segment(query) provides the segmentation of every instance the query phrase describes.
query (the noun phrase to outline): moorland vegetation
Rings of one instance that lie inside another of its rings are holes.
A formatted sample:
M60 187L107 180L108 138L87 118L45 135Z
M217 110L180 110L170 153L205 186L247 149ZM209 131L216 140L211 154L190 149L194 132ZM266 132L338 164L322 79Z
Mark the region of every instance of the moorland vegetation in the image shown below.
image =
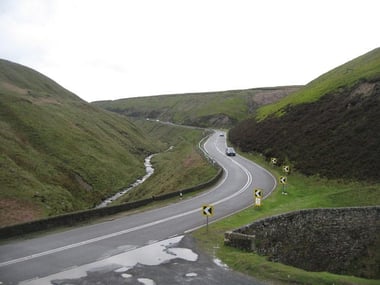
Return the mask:
M380 139L380 49L376 49L323 75L289 96L271 105L259 109L257 117L242 121L229 131L230 141L245 152L255 152L263 154L269 159L273 157L279 158L279 163L287 164L307 175L320 175L327 178L376 182L380 182L380 154L379 150Z

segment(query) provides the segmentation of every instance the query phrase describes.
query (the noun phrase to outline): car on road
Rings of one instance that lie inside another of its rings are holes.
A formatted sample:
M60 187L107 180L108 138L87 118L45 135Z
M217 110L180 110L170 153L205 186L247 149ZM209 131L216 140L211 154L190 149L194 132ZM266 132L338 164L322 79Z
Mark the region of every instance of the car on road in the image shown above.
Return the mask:
M235 149L231 147L227 147L226 150L226 155L229 156L235 156L236 154L235 150L233 150Z

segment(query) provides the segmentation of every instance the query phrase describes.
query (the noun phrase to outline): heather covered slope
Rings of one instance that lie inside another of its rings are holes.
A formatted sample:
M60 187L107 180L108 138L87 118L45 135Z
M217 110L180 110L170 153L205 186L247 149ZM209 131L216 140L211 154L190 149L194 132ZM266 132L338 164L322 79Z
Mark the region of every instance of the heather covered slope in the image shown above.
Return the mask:
M297 97L295 93L285 99L288 104L281 108L281 117L274 113L259 121L253 119L244 121L231 130L229 134L230 140L244 151L249 152L253 151L262 153L268 157L278 157L282 163L290 164L302 172L309 175L320 175L332 178L339 178L380 182L380 107L380 48L371 52L356 59L323 75L318 79L306 85L304 89L309 91ZM304 99L305 94L314 94L309 102L300 103L298 100ZM326 81L331 86L339 86L325 91ZM348 67L356 72L354 77L351 71L344 72ZM273 110L280 110L277 103ZM288 101L291 96L295 101ZM271 108L267 105L266 110Z
M103 110L89 104L48 78L30 68L0 59L0 218L0 225L10 224L81 209L90 208L122 187L127 186L138 177L144 175L145 169L143 165L144 157L159 149L143 133L124 117Z

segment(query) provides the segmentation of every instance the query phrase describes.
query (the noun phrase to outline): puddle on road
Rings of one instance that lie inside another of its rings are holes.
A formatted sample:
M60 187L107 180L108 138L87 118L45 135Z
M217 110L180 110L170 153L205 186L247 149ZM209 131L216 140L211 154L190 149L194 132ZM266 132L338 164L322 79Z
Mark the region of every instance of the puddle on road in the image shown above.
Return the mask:
M181 241L184 236L175 237L126 252L95 262L85 265L77 267L55 274L42 278L35 279L22 282L19 284L26 285L40 285L63 284L71 284L69 283L64 283L64 280L70 280L82 278L88 276L89 273L97 271L103 271L105 270L120 273L120 276L124 278L130 278L134 277L126 272L134 267L138 264L147 265L159 265L170 261L177 258L194 262L198 260L198 255L189 249L176 247L177 244ZM148 285L155 284L153 280L145 278L140 278L139 282Z
M153 280L146 278L138 278L137 280L141 283L145 285L156 285L156 284Z

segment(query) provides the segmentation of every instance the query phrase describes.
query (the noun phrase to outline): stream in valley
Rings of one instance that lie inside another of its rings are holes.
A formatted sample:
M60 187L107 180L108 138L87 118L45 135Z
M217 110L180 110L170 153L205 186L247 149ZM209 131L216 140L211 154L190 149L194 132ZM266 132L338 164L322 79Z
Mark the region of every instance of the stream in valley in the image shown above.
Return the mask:
M148 179L154 172L154 168L152 166L151 161L152 157L156 154L153 154L145 158L144 164L146 171L146 175L144 176L140 179L138 179L132 184L127 188L125 188L118 192L114 195L106 199L101 203L94 208L101 208L106 206L124 195L128 192L130 191L137 186L140 185Z

